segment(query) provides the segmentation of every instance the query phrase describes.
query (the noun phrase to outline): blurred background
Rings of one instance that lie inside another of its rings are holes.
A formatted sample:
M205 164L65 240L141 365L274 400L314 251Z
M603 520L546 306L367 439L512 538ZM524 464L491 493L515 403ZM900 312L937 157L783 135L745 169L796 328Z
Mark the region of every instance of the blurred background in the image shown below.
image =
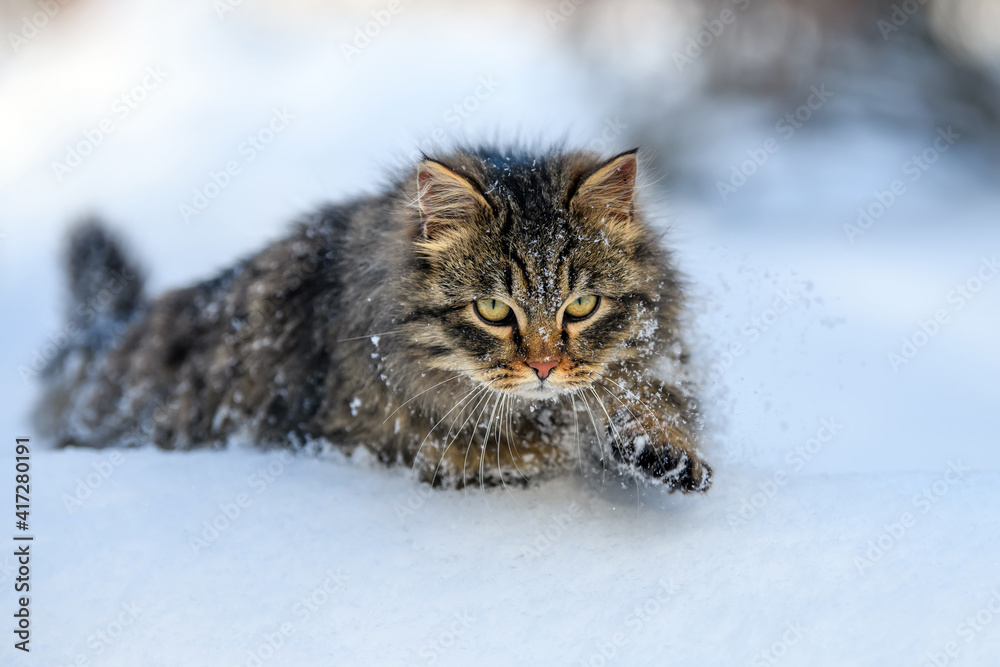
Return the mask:
M320 204L375 191L419 156L478 141L583 147L609 154L641 146L643 205L690 281L690 339L709 423L704 453L715 469L714 487L704 498L668 496L651 489L593 488L574 475L510 493L428 493L400 471L301 457L288 464L257 450L171 454L143 450L103 451L33 451L34 645L23 663L133 665L260 664L282 622L294 622L294 633L270 664L664 664L765 664L818 665L949 664L958 645L962 664L995 664L998 624L962 633L962 618L989 613L997 593L996 471L1000 471L996 413L1000 402L1000 126L1000 0L479 0L0 0L0 438L28 435L37 375L68 341L61 256L66 229L83 215L99 214L126 236L156 294L206 278L285 233L290 221ZM223 533L209 533L239 494L254 501ZM344 574L325 606L301 617L301 602ZM13 550L3 550L0 579L12 611ZM282 473L262 494L247 482L272 465ZM143 616L123 631L118 622L125 604L139 604ZM21 653L5 642L0 665ZM117 629L113 646L93 637Z
M7 0L0 7L0 306L6 315L0 393L10 422L22 425L35 387L31 378L64 328L59 252L66 227L84 214L97 213L123 231L145 263L155 292L205 277L283 233L290 220L320 203L375 190L422 151L432 154L466 142L561 143L610 153L641 145L645 169L643 198L692 282L692 337L709 404L716 457L733 464L770 467L832 415L851 433L817 463L816 472L940 469L945 455L962 455L985 470L1000 466L993 411L1000 401L997 329L1000 324L1000 280L989 283L989 257L1000 250L998 159L1000 152L1000 0L908 0L824 3L813 0L503 0L382 0L347 2L243 0ZM947 322L927 325L943 308Z

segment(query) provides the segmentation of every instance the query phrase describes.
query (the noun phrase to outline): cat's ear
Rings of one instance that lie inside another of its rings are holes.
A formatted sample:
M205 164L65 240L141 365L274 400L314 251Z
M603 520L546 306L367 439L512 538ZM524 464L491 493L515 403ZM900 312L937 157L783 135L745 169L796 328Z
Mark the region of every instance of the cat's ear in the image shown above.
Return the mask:
M638 167L637 148L613 157L598 168L583 181L570 200L570 210L589 219L597 219L607 223L627 223L632 220L634 205L635 184Z
M468 180L442 164L430 159L424 159L418 167L417 180L417 202L421 215L423 237L431 240L446 230L460 225L491 211L489 204L474 185Z

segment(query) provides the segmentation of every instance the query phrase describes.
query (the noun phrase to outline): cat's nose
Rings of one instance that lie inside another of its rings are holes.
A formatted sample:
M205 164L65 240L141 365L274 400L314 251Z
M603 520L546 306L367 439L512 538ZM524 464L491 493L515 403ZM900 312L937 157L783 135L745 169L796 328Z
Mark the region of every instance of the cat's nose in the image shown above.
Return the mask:
M529 362L527 365L534 369L538 377L544 379L548 376L552 369L558 365L559 361L553 361L549 362Z

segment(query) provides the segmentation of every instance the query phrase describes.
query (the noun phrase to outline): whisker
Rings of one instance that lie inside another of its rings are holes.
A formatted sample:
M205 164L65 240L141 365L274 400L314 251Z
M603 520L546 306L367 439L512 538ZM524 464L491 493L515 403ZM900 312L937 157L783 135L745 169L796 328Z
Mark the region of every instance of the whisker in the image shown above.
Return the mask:
M628 413L632 419L638 422L647 440L647 446L653 447L653 440L642 421L638 419L628 406L623 400L608 389L604 384L595 379L594 385L601 389L612 398L618 401ZM638 516L640 509L640 494L638 480L637 476L633 478L636 495L636 516Z
M449 382L464 376L460 373L452 377L440 382L408 399L399 406L391 413L386 418L383 422L384 424L401 409L414 400L424 394L448 382Z
M598 427L588 400L585 393L581 394L581 398L586 408L595 433L599 444L600 443L601 437L601 431ZM605 458L608 454L604 452L603 445L600 448L601 453L602 473L602 487L604 486L607 468Z
M616 440L624 451L626 445L625 441L622 437L616 426L615 426L611 417L593 386L589 388L593 394L604 412ZM638 481L636 478L637 508L638 513ZM647 439L650 439L646 433ZM630 410L628 414L632 414Z
M463 463L463 480L462 487L464 492L467 487L467 468L468 456L471 450L478 428L481 418L489 404L489 394L484 396L473 410L474 413L482 403L483 407L478 413L473 423L469 441L466 447L466 451Z
M625 442L614 423L611 417L593 386L588 388L590 389L602 410L606 414L607 422L611 429L615 439L623 450L625 449Z
M510 492L505 482L505 478L501 461L501 444L500 437L503 432L503 427L506 422L505 409L509 415L509 406L510 394L503 394L501 403L500 420L497 436L497 466L500 476L501 483L506 493L510 496ZM509 430L508 432L508 443L509 441Z
M446 444L451 439L453 432L456 434L460 431L462 427L459 427L459 431L455 431L455 426L462 417L464 410L458 413L452 420L445 438ZM464 407L466 407L481 396L478 392L477 395ZM487 387L480 387L480 391L485 391ZM465 421L468 422L468 416Z
M432 433L448 416L452 412L465 404L469 400L470 396L475 397L480 391L485 391L486 387L475 387L465 394L441 419L434 423L419 445L414 457L414 463L411 473L419 461L419 456L423 446ZM437 472L435 468L435 475L431 479L432 484ZM450 428L445 441L450 437Z
M645 401L643 401L636 391L628 389L618 382L611 378L601 373L593 373L596 378L610 382L619 388L625 393L626 397L633 398L643 407L648 411L651 416L655 418L659 416L657 412L652 409Z
M489 387L484 386L480 392L470 401L464 407L472 406L467 417L462 422L461 426L455 429L455 425L462 416L461 412L452 420L451 425L448 429L448 433L444 441L444 449L438 459L437 467L434 470L434 476L437 477L437 472L449 450L474 414L476 414L476 410L488 396ZM452 436L453 429L455 434L454 439ZM465 484L464 477L462 484Z
M485 471L484 471L486 455L490 433L492 431L494 422L500 402L504 395L499 393L494 401L494 406L492 410L488 424L486 434L483 441L483 446L480 457L480 481L481 489L483 493L484 501L488 502L485 491ZM498 440L498 453L499 451L499 438ZM500 473L502 481L502 470Z
M514 423L513 411L514 407L515 396L511 394L509 398L507 444L509 454L510 453L512 462L519 476L527 483L525 475L521 472L517 463L516 450L516 434L513 433ZM512 440L514 441L512 452ZM511 438L513 434L515 437Z
M628 404L619 397L610 391L611 390L599 381L595 381L594 385L601 389L612 398L618 401L628 413L632 419L639 423L646 437L650 439L650 443L652 443L652 438L642 422L631 410Z
M663 415L653 409L638 396L637 392L626 389L622 385L610 378L602 375L597 375L602 379L609 381L621 388L631 397L638 401L641 406L645 408L650 415L655 419L662 419ZM676 427L676 421L660 421L670 436L679 440L684 440L684 436L680 433Z
M442 453L436 466L431 480L436 479L437 474L444 457L453 442L451 438L452 431L459 418L461 418L461 412L453 420L445 439L445 448ZM468 402L477 401L481 402L483 397L487 392L492 384L492 381L478 388L476 395ZM477 402L475 407L470 411L469 416L465 420L456 433L456 437L471 417L479 403Z
M378 336L378 337L390 335L403 332L405 330L396 330L394 331L385 332L379 333L373 333L361 336L347 338L341 339L336 340L337 343L342 342L346 342L350 341L370 339L371 337Z
M617 429L614 425L605 407L593 387L592 386L588 388L594 396L599 405L606 415L608 425L612 431L612 435L616 442L624 449L624 442ZM608 452L607 455L613 457L613 452ZM604 481L602 476L602 486ZM606 465L604 470L606 474Z
M569 396L571 400L574 419L575 435L576 448L578 453L578 462L581 474L582 475L584 471L583 467L582 454L579 433L579 422L576 403L574 394L570 392Z
M482 493L485 501L485 487L483 482L484 470L484 465L490 432L492 428L492 421L493 417L499 397L499 394L493 402L493 408L491 415L486 424L486 431L484 436L480 453L479 472L479 479ZM489 411L489 404L487 404L487 411Z
M622 446L624 446L624 442L620 436L615 426L611 417L593 386L588 388L594 396L599 405L606 416L608 425L609 425L614 433L615 437Z

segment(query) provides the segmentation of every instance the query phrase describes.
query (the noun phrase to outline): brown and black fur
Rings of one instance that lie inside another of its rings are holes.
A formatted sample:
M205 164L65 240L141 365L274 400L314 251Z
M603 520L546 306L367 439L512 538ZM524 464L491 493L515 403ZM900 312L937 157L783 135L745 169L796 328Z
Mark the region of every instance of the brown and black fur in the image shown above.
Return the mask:
M383 194L325 208L297 224L290 234L213 279L145 302L138 270L127 262L115 238L94 222L79 227L70 240L73 303L84 303L114 270L127 284L104 311L108 334L82 336L50 370L39 416L44 429L62 445L97 447L150 440L166 450L223 445L235 436L288 447L323 442L346 448L366 447L384 462L411 465L425 482L452 487L519 482L570 467L585 455L634 478L684 491L708 489L712 473L697 452L698 413L685 381L679 326L683 289L667 254L633 203L637 163L634 151L607 160L586 152L533 153L482 148L424 160ZM506 325L491 324L477 315L475 300L497 297L514 308ZM586 321L574 321L563 309L571 295L598 295L600 305ZM526 365L533 360L558 362L547 378Z

